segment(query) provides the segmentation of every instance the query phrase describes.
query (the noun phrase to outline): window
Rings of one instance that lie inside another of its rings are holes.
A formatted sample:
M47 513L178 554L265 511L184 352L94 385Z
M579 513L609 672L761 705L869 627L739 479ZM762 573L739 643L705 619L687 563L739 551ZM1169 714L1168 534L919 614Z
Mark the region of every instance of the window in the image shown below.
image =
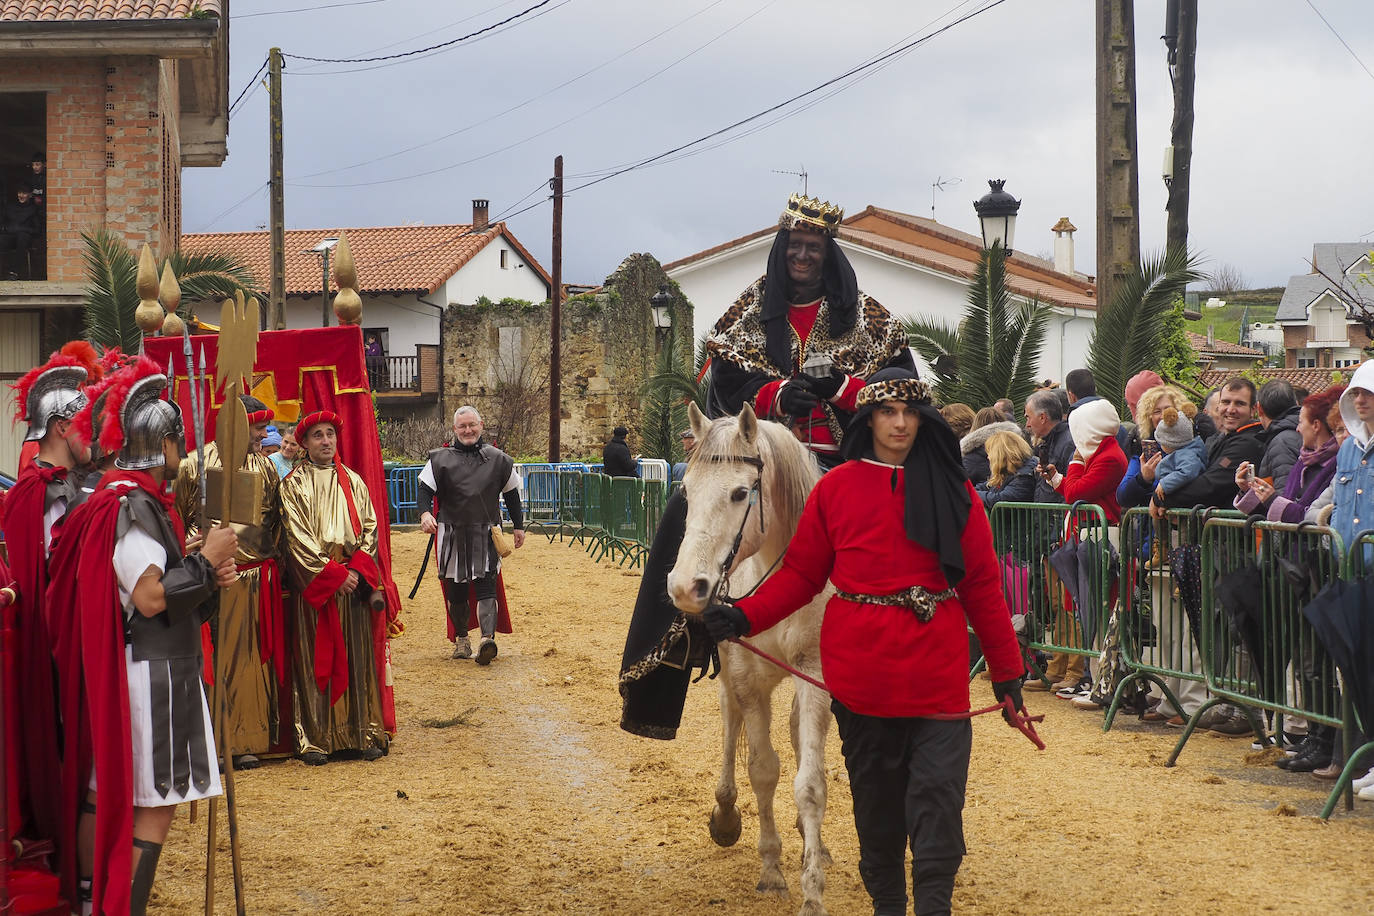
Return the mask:
M1334 360L1334 367L1338 368L1342 368L1360 365L1361 360L1357 358L1338 358Z
M1296 358L1297 368L1316 368L1316 361L1315 357L1307 356L1300 356Z
M0 280L42 280L47 278L45 240L47 195L46 190L46 93L0 93L0 227Z
M500 249L499 254L499 265L501 269L509 269L509 251L505 249Z

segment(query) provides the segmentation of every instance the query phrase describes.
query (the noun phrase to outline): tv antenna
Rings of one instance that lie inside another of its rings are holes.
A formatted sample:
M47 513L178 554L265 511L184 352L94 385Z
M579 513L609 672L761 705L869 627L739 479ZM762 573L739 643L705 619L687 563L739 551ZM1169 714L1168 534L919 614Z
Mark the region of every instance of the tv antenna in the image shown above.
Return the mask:
M941 191L948 187L962 183L963 179L959 177L944 178L937 176L937 179L931 184L932 194L931 217L932 221L935 221L936 199L936 192Z
M808 187L808 174L803 163L801 164L800 171L780 170L770 170L776 174L785 174L800 178L803 188L803 194L809 196Z

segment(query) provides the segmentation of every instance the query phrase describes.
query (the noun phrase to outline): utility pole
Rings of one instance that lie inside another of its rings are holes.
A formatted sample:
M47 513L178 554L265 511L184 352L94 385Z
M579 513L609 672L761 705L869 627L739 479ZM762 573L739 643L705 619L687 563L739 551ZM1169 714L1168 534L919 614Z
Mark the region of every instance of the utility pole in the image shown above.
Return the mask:
M282 59L280 49L273 47L269 53L270 169L270 232L271 262L270 293L267 314L267 329L272 330L285 329L284 174L283 159L282 76Z
M1100 0L1096 5L1096 56L1097 300L1100 307L1110 302L1123 277L1138 270L1140 246L1133 0Z
M329 328L330 311L330 247L325 247L322 252L322 327Z
M560 462L561 402L561 302L563 191L563 158L560 154L554 161L554 176L550 182L553 200L551 271L552 275L550 345L550 372L549 463Z
M1169 47L1168 61L1174 93L1174 111L1171 129L1171 154L1165 158L1167 165L1165 179L1169 194L1167 203L1166 250L1186 249L1189 229L1190 177L1194 115L1194 102L1196 39L1198 0L1168 0L1166 16L1173 15L1166 25L1164 40Z

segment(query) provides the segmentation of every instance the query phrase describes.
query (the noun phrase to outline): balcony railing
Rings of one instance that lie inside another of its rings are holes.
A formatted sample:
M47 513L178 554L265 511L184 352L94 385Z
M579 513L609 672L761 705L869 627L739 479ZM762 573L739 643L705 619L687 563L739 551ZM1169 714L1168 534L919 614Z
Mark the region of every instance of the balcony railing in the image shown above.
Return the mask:
M436 394L438 390L438 372L437 345L417 345L415 355L374 358L366 360L369 384L375 393Z

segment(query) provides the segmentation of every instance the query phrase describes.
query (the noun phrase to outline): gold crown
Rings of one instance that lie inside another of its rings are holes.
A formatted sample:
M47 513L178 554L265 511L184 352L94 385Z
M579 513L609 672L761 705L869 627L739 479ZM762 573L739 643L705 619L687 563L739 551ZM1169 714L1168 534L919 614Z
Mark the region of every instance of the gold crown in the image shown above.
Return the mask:
M793 192L779 221L780 228L789 230L801 225L818 230L832 236L836 236L844 214L843 208L833 205L828 201L823 201Z

